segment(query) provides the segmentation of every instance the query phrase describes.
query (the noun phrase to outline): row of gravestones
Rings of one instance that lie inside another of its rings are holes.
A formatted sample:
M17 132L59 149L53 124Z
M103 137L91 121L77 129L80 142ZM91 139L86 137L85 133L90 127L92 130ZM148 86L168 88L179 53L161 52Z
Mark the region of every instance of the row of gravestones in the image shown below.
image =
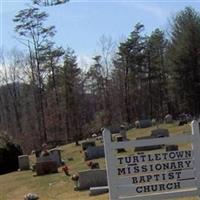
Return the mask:
M84 151L84 155L85 161L99 158L105 157L104 149L104 145L96 146L96 144L94 140L88 140L90 141L86 141L82 142L82 150ZM122 127L121 125L120 133L116 138L116 139L118 142L123 141L129 140L127 138L126 131L125 127ZM99 135L97 138L97 136L94 138L92 139L97 139L98 141Z
M166 148L166 151L174 151L178 150L178 146L176 145L153 145L151 146L137 147L135 148L135 152L142 151L154 150L159 149ZM136 138L136 140L149 139L154 138L169 137L169 133L168 129L156 129L151 131L151 135L149 136L142 137Z
M153 120L147 119L143 120L139 120L135 121L135 127L138 128L145 128L149 127L153 125L156 125L156 119L151 119ZM167 123L173 123L173 119L172 115L168 114L167 114L164 119L164 122Z
M84 152L84 157L86 161L89 160L100 158L104 157L105 155L103 146L96 146L96 145L95 141L86 141L82 143L82 149ZM169 137L169 133L167 129L155 129L154 131L153 129L150 136L148 136L136 138L138 140L154 138L167 137ZM135 148L135 150L136 152L141 151L153 150L157 149L166 148L167 151L174 150L178 150L178 147L176 146L171 145L169 146L156 145L152 146ZM126 133L125 133L117 136L116 137L117 142L124 141L126 141L127 140ZM119 149L118 152L122 152L124 151L123 149Z
M51 149L53 150L49 150L49 154L45 156L40 156L38 153L36 156L36 163L33 167L37 174L38 175L42 175L50 173L54 173L58 172L58 167L61 166L62 162L60 150L58 149ZM27 155L20 155L22 156L18 156L18 162L20 171L21 170L29 170L30 168L29 156Z

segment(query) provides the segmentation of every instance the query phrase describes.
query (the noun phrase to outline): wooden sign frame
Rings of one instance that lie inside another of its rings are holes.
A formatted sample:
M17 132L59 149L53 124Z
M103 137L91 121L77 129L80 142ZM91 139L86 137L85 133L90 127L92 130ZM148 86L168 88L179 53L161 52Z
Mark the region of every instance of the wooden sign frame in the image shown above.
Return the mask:
M200 196L200 121L193 120L191 124L192 134L185 134L161 138L157 138L138 140L115 142L111 141L111 134L108 129L104 129L103 133L106 163L109 192L109 200L147 200L151 199L156 200L180 197L193 196ZM166 152L166 153L135 154L132 156L124 156L124 153L120 156L116 152L117 149L124 149L147 146L158 145L171 145L186 144L191 143L193 149L187 150Z

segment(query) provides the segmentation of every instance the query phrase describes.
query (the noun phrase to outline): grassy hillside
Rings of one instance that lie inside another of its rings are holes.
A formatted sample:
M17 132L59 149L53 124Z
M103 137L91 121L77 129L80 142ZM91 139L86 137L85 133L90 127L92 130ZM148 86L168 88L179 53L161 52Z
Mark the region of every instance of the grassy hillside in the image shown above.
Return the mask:
M108 200L108 195L106 194L93 197L88 197L88 191L81 191L81 192L73 190L74 185L70 177L66 177L63 172L59 168L59 173L42 176L33 176L34 172L30 171L15 172L0 176L0 200L23 200L24 194L31 192L39 194L41 200ZM69 144L61 147L62 151L62 158L66 160L68 157L72 157L75 159L72 161L68 161L68 165L72 174L80 170L86 169L88 168L86 164L83 159L83 155L81 151L81 146L77 147L73 144ZM170 130L170 134L189 133L191 132L190 126L186 125L178 127L176 124L171 124L167 125L161 125L158 127L166 128ZM141 136L149 135L152 129L156 127L150 127L152 128L140 129L133 129L128 131L128 137L133 138ZM97 159L100 164L101 168L105 166L104 159ZM184 198L184 200L195 200L199 198Z

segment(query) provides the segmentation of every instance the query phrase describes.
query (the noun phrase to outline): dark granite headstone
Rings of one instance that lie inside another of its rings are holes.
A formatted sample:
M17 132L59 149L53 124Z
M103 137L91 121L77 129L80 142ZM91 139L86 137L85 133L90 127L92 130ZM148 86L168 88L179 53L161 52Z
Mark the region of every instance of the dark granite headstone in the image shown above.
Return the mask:
M37 175L43 175L52 173L56 173L58 172L57 163L54 161L43 161L45 162L40 162L36 163L36 165L35 166Z
M168 129L161 129L157 128L159 129L155 129L151 131L151 136L154 138L169 137L169 133Z
M166 151L178 151L178 145L167 145L166 147Z
M81 147L82 145L82 150L85 150L89 147L95 147L96 145L95 141L84 141L86 142L82 142Z
M91 160L93 159L105 157L104 148L104 146L89 146L84 153L85 155L85 160Z
M104 169L91 169L93 170L88 170L79 172L79 178L75 186L78 190L83 190L90 189L90 187L96 187L103 186L107 186L107 177L106 170Z
M135 152L140 151L144 151L155 150L163 148L162 147L162 145L150 145L152 146L147 146L135 147ZM141 137L135 139L137 140L148 139L152 139L152 136L144 136L146 137Z

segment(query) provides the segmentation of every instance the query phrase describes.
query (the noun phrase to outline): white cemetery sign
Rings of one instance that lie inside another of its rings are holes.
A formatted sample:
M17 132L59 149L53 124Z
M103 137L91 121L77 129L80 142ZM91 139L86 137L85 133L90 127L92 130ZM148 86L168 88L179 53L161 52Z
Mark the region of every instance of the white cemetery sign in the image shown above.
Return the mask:
M163 199L190 196L200 196L200 125L199 121L194 121L191 123L192 129L192 134L185 134L162 138L157 138L138 140L115 142L111 142L111 135L109 130L104 129L103 133L108 182L110 200L136 200ZM186 144L191 143L192 147L191 149L187 149L176 151L162 151L154 153L138 154L128 155L122 153L120 157L116 152L116 149L124 149L144 146L161 145L171 145Z

